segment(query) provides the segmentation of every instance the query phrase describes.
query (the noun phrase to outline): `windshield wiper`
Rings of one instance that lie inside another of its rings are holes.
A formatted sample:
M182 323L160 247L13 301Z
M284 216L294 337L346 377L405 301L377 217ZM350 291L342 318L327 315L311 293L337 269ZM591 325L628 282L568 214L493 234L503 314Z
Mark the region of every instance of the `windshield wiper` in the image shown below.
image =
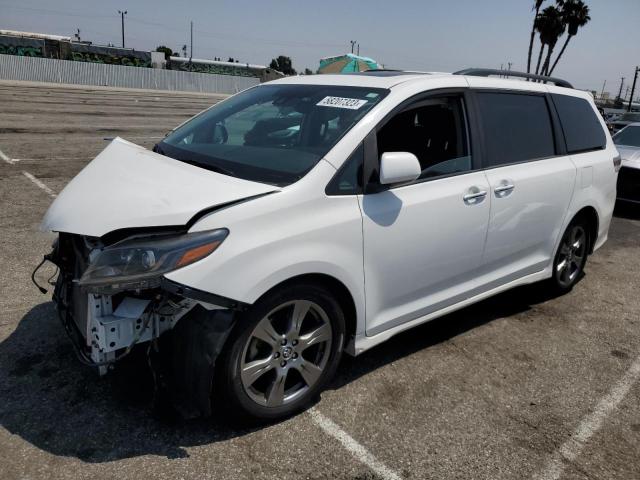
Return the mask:
M154 144L153 151L164 156L167 156L176 160L196 166L202 168L229 176L236 177L238 176L232 171L216 165L199 162L195 160L187 159L181 157L177 157L169 155L161 148L160 143Z
M212 171L218 173L223 174L229 176L236 177L235 173L232 171L216 165L199 162L194 160L184 159L179 159L179 160L192 165Z

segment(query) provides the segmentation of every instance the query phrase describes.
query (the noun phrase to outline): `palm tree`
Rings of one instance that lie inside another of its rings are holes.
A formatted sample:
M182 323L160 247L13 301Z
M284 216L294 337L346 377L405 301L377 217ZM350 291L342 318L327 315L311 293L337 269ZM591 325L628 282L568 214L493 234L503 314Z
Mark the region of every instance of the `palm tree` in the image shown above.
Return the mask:
M545 75L548 70L551 56L558 40L564 32L566 27L562 19L562 14L556 7L550 6L543 10L541 15L542 25L540 30L540 38L542 43L547 45L547 51L546 58L539 74Z
M549 6L542 11L535 20L535 28L539 35L541 45L535 72L537 74L542 74L543 70L540 69L540 66L544 52L545 46L550 46L555 40L557 43L557 31L562 24L561 20L560 13L555 7Z
M589 7L581 0L566 0L563 2L561 11L563 18L563 20L567 27L567 32L568 34L564 44L548 74L551 75L563 54L572 37L575 36L580 28L585 26L591 19L589 12Z
M543 40L543 32L546 28L545 24L547 20L543 15L539 15L535 20L534 27L539 34L541 44L535 71L535 74L538 74L539 72L541 62L544 51L545 44Z
M527 73L530 73L531 60L534 41L536 30L536 21L539 15L541 7L545 0L536 0L533 9L535 12L534 20L531 32L530 38L530 42L528 51L527 68Z

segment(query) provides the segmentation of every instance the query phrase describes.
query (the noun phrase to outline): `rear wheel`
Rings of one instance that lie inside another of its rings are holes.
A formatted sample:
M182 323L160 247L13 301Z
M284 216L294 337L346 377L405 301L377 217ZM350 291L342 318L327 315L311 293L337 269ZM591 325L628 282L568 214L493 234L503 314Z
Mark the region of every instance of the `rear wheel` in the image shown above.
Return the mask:
M254 305L246 315L239 319L222 359L218 385L219 392L225 399L225 406L241 416L265 420L274 420L287 417L303 409L333 376L341 355L344 336L344 315L337 301L323 288L313 285L300 285L271 293Z
M588 224L583 218L577 218L572 221L564 233L554 260L553 269L553 274L551 280L551 286L556 292L561 294L570 291L582 276L587 259L590 244Z

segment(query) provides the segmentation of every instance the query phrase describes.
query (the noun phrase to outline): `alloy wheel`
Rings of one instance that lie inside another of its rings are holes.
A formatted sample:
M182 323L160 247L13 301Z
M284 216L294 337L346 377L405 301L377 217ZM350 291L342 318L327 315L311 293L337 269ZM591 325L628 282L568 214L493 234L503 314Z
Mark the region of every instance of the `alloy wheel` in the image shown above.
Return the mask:
M585 258L587 251L587 237L585 229L580 225L573 225L565 234L561 242L558 259L556 265L556 277L560 285L565 288L569 287L575 282L583 267Z
M259 321L249 337L243 351L240 364L240 373L242 385L246 394L255 402L266 407L276 407L292 403L319 381L329 359L333 334L331 323L327 314L318 304L307 300L297 300L284 303L273 309Z

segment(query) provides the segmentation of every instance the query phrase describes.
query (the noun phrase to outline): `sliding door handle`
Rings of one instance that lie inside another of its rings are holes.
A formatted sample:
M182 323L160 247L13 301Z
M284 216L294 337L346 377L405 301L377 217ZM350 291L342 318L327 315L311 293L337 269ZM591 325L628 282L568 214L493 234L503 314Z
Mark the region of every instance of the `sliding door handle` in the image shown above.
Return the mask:
M505 182L494 188L494 193L497 197L501 198L506 196L511 193L514 189L515 185Z
M466 204L471 205L479 203L485 198L487 194L487 190L480 190L475 192L464 194L463 199Z

